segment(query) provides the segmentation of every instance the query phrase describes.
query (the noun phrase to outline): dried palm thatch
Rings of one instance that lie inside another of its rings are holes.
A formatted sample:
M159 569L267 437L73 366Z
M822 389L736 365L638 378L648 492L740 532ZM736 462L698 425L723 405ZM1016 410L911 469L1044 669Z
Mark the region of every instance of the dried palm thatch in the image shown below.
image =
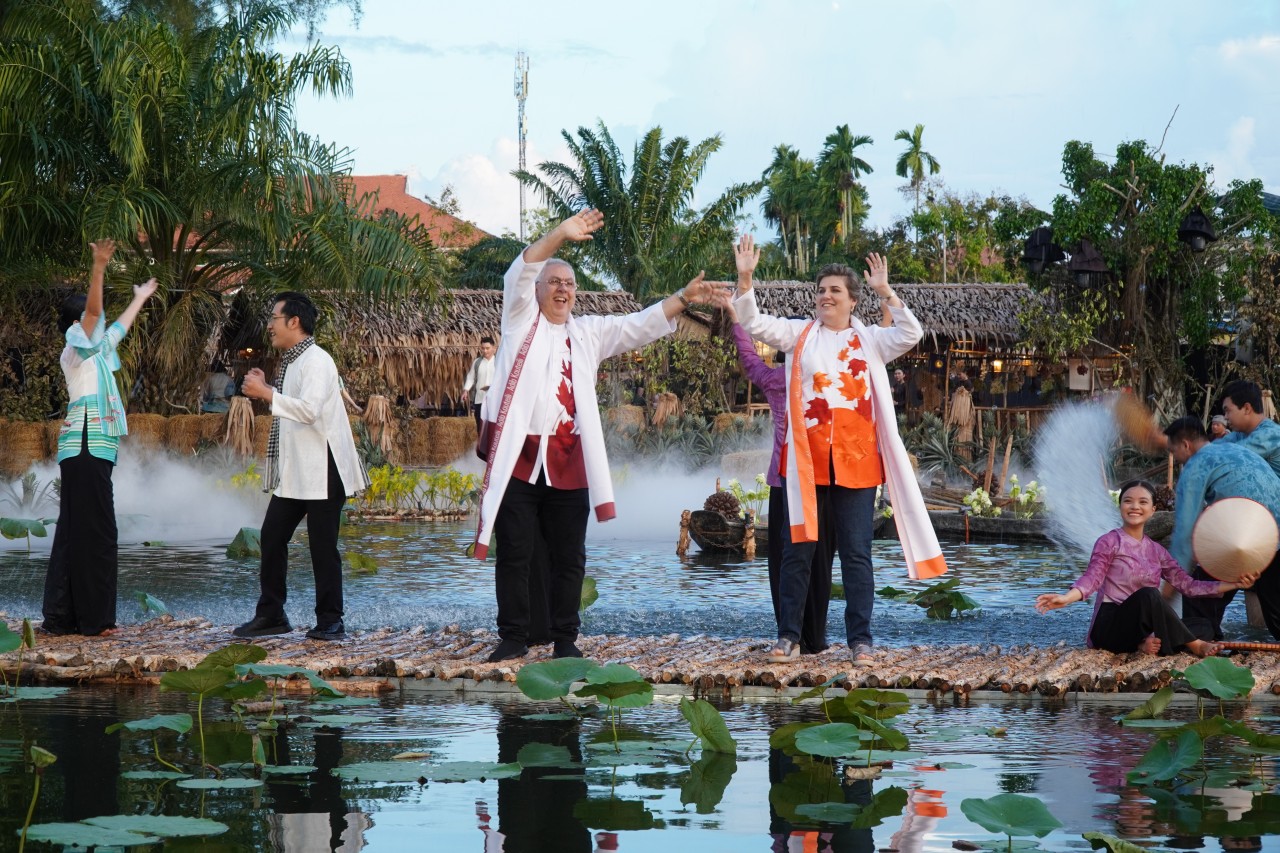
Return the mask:
M1123 393L1116 396L1113 413L1119 429L1135 446L1148 452L1154 452L1163 449L1162 437L1154 415L1134 394Z
M34 462L42 461L49 456L45 437L46 427L44 421L14 421L0 420L0 474L9 477L21 476Z
M470 417L439 417L429 419L429 449L427 465L444 465L450 463L472 450L477 439L474 419Z
M953 395L946 422L947 426L956 426L957 430L956 440L961 443L971 442L973 438L975 419L975 412L970 391L962 386L956 389Z
M127 415L128 434L122 439L122 444L131 445L135 447L159 448L164 446L168 419L162 415L143 413L131 413Z
M391 459L397 465L418 467L427 465L431 452L431 436L430 419L420 418L410 418L402 423L398 435L398 440Z
M723 412L716 415L712 424L712 432L718 434L732 429L739 423L746 422L747 416L739 413Z
M934 350L939 349L939 341L966 340L1003 345L1013 344L1025 337L1017 317L1028 301L1040 298L1025 284L895 284L893 289L919 320ZM815 285L809 282L772 281L755 283L756 297L761 311L776 316L813 316ZM881 312L878 297L867 291L859 302L855 314L868 325L880 322Z
M370 437L380 449L384 455L390 455L394 447L398 427L396 419L393 414L389 400L383 395L371 395L368 400L363 415L363 419Z
M202 442L218 443L224 434L227 415L220 413L208 413L204 414L170 416L166 425L165 442L169 449L182 454L192 454Z
M246 397L237 395L232 397L229 411L227 417L224 444L231 447L236 454L247 456L254 451L254 433L255 421L250 400Z
M681 402L678 396L672 392L661 392L655 396L652 423L655 427L661 427L672 417L679 418L682 410Z

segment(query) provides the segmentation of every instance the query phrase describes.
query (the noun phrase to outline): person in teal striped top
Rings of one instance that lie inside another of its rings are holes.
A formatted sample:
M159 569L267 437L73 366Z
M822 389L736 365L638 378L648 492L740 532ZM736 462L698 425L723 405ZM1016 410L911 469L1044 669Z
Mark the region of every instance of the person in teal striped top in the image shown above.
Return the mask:
M116 248L112 239L90 244L93 258L88 294L70 296L63 304L59 326L67 341L60 360L68 390L68 411L59 433L57 458L61 475L59 516L45 582L42 630L48 633L95 636L112 633L115 628L117 569L117 534L111 478L121 436L127 434L127 421L114 374L120 365L117 348L148 298L157 290L155 278L134 287L134 298L115 322L104 328L103 293L105 270Z

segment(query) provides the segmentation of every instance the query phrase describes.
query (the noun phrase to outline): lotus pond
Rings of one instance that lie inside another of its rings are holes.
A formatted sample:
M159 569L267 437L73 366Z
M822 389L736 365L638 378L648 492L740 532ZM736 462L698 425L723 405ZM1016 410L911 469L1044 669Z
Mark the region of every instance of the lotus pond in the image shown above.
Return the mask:
M1025 700L973 705L932 704L891 692L858 689L822 704L740 701L718 705L636 687L620 669L578 661L544 662L520 687L531 695L564 697L572 680L587 684L567 699L534 702L516 694L472 699L412 692L376 700L337 697L318 679L314 695L278 700L269 712L246 703L272 694L244 689L252 681L275 683L285 667L263 666L240 645L209 667L165 676L175 690L77 688L27 696L0 705L0 849L15 849L37 782L26 760L35 744L57 755L40 773L27 850L98 844L100 849L283 851L627 851L948 850L954 842L975 842L991 849L1087 849L1086 834L1113 850L1137 850L1122 843L1184 849L1279 849L1280 807L1274 765L1280 718L1236 700L1145 707ZM1207 674L1206 690L1232 691L1219 674ZM1120 714L1156 719L1116 721Z

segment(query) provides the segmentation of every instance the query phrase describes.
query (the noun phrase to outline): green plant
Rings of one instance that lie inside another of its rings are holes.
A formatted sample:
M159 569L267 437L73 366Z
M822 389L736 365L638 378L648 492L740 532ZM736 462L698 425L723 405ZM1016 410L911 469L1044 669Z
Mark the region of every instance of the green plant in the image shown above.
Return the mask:
M25 537L27 542L27 549L30 553L32 535L43 538L47 536L46 526L57 523L57 518L12 518L2 517L0 521L0 535L9 540Z
M758 522L762 521L762 511L767 504L771 492L765 476L762 472L755 477L756 489L749 491L743 488L737 479L729 479L726 489L733 494L739 502L740 508L738 512L739 517L744 519L749 515Z
M1008 842L1007 850L1013 851L1013 836L1028 836L1042 837L1063 826L1047 809L1039 799L1019 794L1005 793L987 799L967 798L962 801L961 810L966 817L989 831L1006 835Z
M61 478L53 478L41 485L35 472L31 471L17 480L5 483L5 490L0 495L0 504L6 504L22 515L34 514L38 512L57 510L61 488Z
M50 752L34 744L29 748L29 755L35 776L35 780L32 797L25 818L20 838L19 853L24 850L28 831L39 795L44 770L57 760L57 756Z
M160 691L179 692L197 697L197 720L200 746L200 767L206 766L206 747L204 727L204 701L210 698L222 698L237 701L258 695L266 689L266 683L259 679L248 682L238 682L234 668L237 664L249 662L254 663L265 659L267 652L258 645L232 644L209 654L192 669L166 672L160 679Z
M1034 480L1024 486L1020 485L1016 474L1010 477L1011 486L1009 491L1010 505L1016 518L1025 519L1036 517L1043 514L1046 508L1044 497L1045 489Z
M877 594L889 599L917 605L925 609L928 618L947 620L966 611L979 609L979 605L970 597L956 589L960 579L954 577L931 585L920 591L900 590L890 586L877 590Z
M257 462L252 460L244 470L236 474L231 475L230 480L231 485L237 489L258 492L262 490L263 482L261 473L257 469Z
M122 730L132 732L151 732L153 750L153 754L158 762L176 772L181 772L180 768L161 757L158 745L158 731L169 730L181 735L190 731L194 721L189 713L157 715L139 720L115 723L106 727L106 733L110 734Z

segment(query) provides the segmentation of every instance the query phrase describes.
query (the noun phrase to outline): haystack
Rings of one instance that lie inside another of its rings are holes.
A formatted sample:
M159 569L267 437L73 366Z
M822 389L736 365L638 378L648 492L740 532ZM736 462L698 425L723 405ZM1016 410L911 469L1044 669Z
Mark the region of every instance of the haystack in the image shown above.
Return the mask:
M419 467L426 466L431 453L431 419L423 418L411 418L402 422L391 459L396 464L407 467Z
M474 419L470 417L439 417L429 419L429 444L427 465L445 465L473 450L477 437Z
M128 434L122 439L122 444L135 447L162 448L165 442L168 418L162 415L143 413L129 413L127 417Z
M221 443L225 432L226 413L206 413L205 414L177 415L168 418L165 437L165 445L172 451L185 455L193 453L203 443Z
M605 422L610 425L621 428L629 428L642 429L645 425L645 416L643 406L624 405L607 409L605 413Z
M265 459L271 426L272 416L268 415L259 415L254 417L253 434L253 452L255 456Z
M27 471L33 463L48 458L48 453L45 436L46 426L43 421L10 421L0 420L0 474L7 477L18 477Z
M58 445L58 441L64 421L63 419L59 418L45 422L45 437L46 449L49 456L56 456Z

